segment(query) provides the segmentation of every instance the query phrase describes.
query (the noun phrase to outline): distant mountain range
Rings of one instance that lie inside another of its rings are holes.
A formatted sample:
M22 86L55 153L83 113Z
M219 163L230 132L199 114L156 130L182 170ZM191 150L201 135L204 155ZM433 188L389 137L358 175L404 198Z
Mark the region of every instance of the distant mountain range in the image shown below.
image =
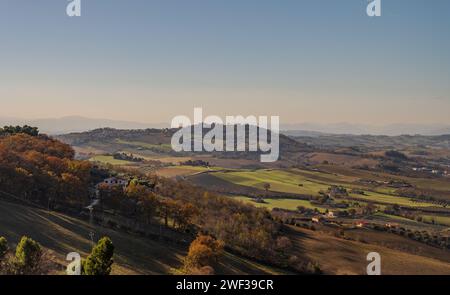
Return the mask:
M305 123L297 124L283 124L279 127L285 135L296 136L308 136L312 137L327 134L339 134L360 135L364 134L371 135L386 135L390 136L403 135L435 135L450 134L450 125L436 124L392 124L380 126L346 123L327 124ZM79 116L67 116L69 117L38 119L30 120L15 118L0 117L0 126L9 125L22 125L26 124L39 127L42 132L53 135L87 131L107 127L119 129L135 129L158 128L169 128L169 123L143 123L128 121L123 121L106 119L90 118Z
M385 135L389 136L408 135L428 135L432 136L437 135L450 134L450 125L436 124L392 124L380 126L346 123L326 124L304 123L299 124L286 124L281 126L282 133L292 136L317 136L327 134L337 134L360 135Z

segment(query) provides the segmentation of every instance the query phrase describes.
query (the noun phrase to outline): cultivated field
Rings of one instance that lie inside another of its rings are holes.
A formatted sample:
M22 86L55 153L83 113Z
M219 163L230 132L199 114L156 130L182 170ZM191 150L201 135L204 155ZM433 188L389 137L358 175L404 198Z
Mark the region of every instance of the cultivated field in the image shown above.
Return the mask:
M132 162L124 160L116 159L113 158L113 156L105 155L99 155L91 158L90 161L95 162L99 162L103 164L120 165L128 165L132 164Z
M214 173L214 176L230 182L236 184L260 189L264 189L264 184L269 183L271 191L287 193L300 194L317 195L320 190L326 190L329 186L315 182L313 182L302 176L291 173L289 171L277 170L256 170L254 171L223 172Z
M310 203L310 202L306 200L288 199L275 199L265 198L263 203L257 203L251 198L243 196L233 196L234 199L253 205L257 207L261 207L266 208L270 210L275 208L279 208L289 210L297 210L297 207L301 206L306 208L313 209L317 208L320 212L324 212L326 210L319 207Z

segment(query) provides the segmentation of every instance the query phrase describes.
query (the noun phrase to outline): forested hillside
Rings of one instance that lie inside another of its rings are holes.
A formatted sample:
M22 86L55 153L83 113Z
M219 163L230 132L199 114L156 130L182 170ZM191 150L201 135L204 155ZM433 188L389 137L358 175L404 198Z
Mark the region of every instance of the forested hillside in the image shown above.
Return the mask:
M16 197L45 206L66 206L80 208L88 202L88 191L91 180L90 176L91 166L90 162L74 160L74 150L69 146L44 135L20 133L7 133L0 137L0 190L4 193L8 193Z

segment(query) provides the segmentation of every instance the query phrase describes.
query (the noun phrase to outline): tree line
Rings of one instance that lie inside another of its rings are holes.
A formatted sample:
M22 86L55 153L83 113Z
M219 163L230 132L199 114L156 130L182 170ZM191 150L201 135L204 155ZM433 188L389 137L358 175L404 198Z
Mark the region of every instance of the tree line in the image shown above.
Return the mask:
M37 136L39 135L39 131L37 127L33 127L26 125L22 126L5 126L2 128L0 128L0 136L4 135L21 134L26 134L32 136Z

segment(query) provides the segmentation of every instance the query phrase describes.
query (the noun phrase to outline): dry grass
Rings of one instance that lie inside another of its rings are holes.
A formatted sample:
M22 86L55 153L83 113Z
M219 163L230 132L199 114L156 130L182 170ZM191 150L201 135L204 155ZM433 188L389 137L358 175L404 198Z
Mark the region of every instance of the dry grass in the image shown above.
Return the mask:
M5 236L13 247L23 235L31 237L52 253L57 263L61 265L61 269L57 273L64 274L64 267L68 263L64 260L67 254L74 251L80 253L82 257L86 257L91 250L90 231L95 232L95 240L105 235L111 238L116 248L115 250L113 274L170 274L175 269L181 267L183 258L186 254L188 247L160 242L121 232L111 230L96 226L91 226L87 222L61 214L23 206L0 201L0 236ZM226 252L225 256L221 261L220 269L218 269L218 274L280 274L284 271L268 267Z
M355 156L342 154L326 153L313 153L308 155L310 161L315 164L320 164L326 161L331 164L335 165L339 165L347 167L361 166L366 165L369 167L374 167L378 164L377 160L369 158L363 158L359 156Z
M378 245L346 240L321 232L302 229L294 227L290 227L289 236L294 242L295 248L292 254L318 262L324 272L328 274L366 274L366 268L368 263L366 260L367 254L371 252L378 252L381 256L381 260L382 274L391 275L450 275L450 263L434 258L420 256ZM441 251L441 255L448 255L446 251ZM407 238L402 241L408 243Z

